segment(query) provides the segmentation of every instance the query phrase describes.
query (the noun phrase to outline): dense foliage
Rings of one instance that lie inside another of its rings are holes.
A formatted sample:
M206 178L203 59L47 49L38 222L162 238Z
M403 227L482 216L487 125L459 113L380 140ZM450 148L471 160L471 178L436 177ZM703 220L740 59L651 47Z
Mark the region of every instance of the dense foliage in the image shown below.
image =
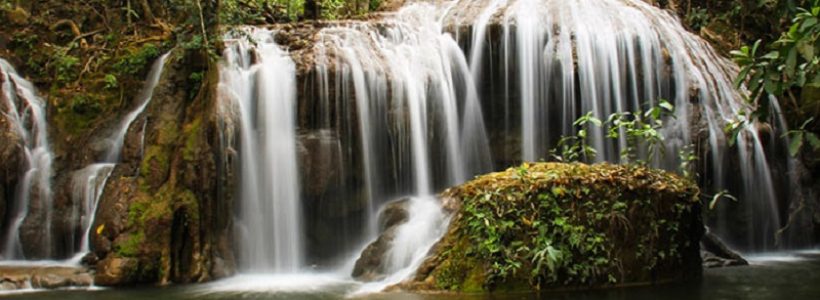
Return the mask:
M376 10L381 6L381 0L223 0L221 4L220 18L224 24L251 24L270 23L286 21L294 21L306 19L320 19L331 20L343 18L357 17Z
M773 109L773 101L778 101L780 106L790 110L793 123L800 124L798 128L787 133L787 137L791 139L790 154L797 155L805 144L810 144L814 151L820 150L820 141L810 127L815 117L820 116L820 63L820 1L815 0L810 8L798 8L790 26L776 41L764 45L763 40L758 40L751 46L745 46L732 53L736 62L742 67L736 82L738 86L745 86L749 91L748 101L755 107L748 119L769 120Z

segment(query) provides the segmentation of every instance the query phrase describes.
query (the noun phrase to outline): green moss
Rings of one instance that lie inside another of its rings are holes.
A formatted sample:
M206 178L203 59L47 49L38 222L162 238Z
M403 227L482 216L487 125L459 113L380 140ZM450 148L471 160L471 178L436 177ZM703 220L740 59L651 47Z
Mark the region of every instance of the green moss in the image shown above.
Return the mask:
M177 123L172 121L165 121L162 125L162 129L158 131L157 143L163 145L170 145L176 142L179 136L179 129Z
M187 189L184 189L176 193L176 207L181 207L183 206L188 208L186 212L187 212L188 221L193 221L197 222L200 220L199 211L199 202L195 194L191 191Z
M129 235L127 239L123 242L119 243L115 246L115 253L120 257L136 257L139 253L139 248L145 241L145 234L141 231L136 232L136 233Z
M682 247L688 247L688 236L682 233L690 223L683 222L686 213L698 203L698 188L691 182L673 174L637 166L629 166L541 163L532 165L527 164L501 172L486 175L444 193L445 197L461 200L460 214L451 225L451 232L443 241L442 253L436 254L439 263L431 274L440 289L475 292L490 290L520 290L559 285L563 286L596 285L649 280L652 271L680 264Z
M186 137L185 146L182 151L183 157L186 161L192 161L196 159L196 155L199 149L202 131L202 118L198 116L194 121L187 125L185 127L183 131Z
M170 160L169 155L162 146L156 145L151 145L147 147L146 146L145 155L142 161L140 171L142 176L147 178L159 176L154 172L166 172L169 168Z
M128 238L114 245L115 253L121 257L135 257L140 255L140 245L146 249L160 249L156 246L164 240L163 236L169 235L170 227L159 224L169 224L173 217L173 212L182 207L186 207L188 221L199 222L198 200L192 191L185 189L177 189L167 184L161 187L155 194L151 195L141 192L134 199L129 207L127 224ZM159 274L162 279L162 274L154 272L163 268L155 266L150 266L150 273L145 267L141 267L142 276L148 273L153 276ZM154 257L160 253L146 253L147 258ZM145 235L150 235L152 240L145 240Z

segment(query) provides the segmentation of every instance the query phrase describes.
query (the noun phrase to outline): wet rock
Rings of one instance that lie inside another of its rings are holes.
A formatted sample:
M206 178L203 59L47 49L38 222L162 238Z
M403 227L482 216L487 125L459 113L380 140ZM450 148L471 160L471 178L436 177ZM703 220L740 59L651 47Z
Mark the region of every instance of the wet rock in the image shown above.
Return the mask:
M711 232L707 230L700 242L702 250L701 255L703 259L703 266L708 268L736 266L748 265L748 262L737 252L728 247L718 236Z
M62 277L55 274L39 274L32 276L31 281L32 287L36 288L53 289L58 287L67 286L68 278Z
M0 183L0 220L5 220L6 218L6 208L7 204L5 194L5 189L4 185Z
M208 59L193 52L177 52L168 60L150 102L141 116L131 125L125 138L121 163L117 165L107 183L102 196L92 236L93 249L98 258L96 283L105 286L145 283L152 284L187 283L208 281L232 274L235 268L231 244L224 241L231 239L232 227L235 159L224 149L238 145L221 145L224 140L219 131L216 86L219 77L215 68L206 73L201 87L193 88L189 79L192 73L203 71Z
M331 130L318 130L298 135L298 155L301 177L301 182L304 193L309 196L319 196L324 194L330 189L337 187L341 181L342 147L339 138Z
M0 266L0 290L10 290L30 288L45 289L54 289L70 287L84 287L93 285L93 277L88 269L76 267L52 266Z
M89 267L96 267L96 265L99 261L99 259L95 253L94 252L90 252L83 256L81 260L81 262L80 260L81 265Z
M13 196L20 172L21 160L23 156L20 145L22 140L17 131L12 129L10 122L4 114L0 114L0 221L6 220L6 209L10 207ZM5 101L0 94L0 111L6 111ZM3 84L2 79L0 79L0 84Z
M131 273L138 268L138 260L133 258L107 258L101 261L97 265L97 272L94 278L95 285L110 286L130 283L133 279L131 277Z
M9 281L2 281L4 282L0 282L0 291L6 291L20 289L25 288L20 286L17 283Z
M379 237L364 250L358 260L356 261L352 275L353 278L360 281L369 282L376 281L382 279L386 276L385 272L387 260L387 253L395 236L399 226L407 222L409 215L407 209L409 203L409 199L401 199L387 204L380 214L379 219L379 223L382 229Z
M407 208L410 200L408 199L401 199L387 204L380 214L379 219L380 230L383 231L398 226L408 221L409 215Z

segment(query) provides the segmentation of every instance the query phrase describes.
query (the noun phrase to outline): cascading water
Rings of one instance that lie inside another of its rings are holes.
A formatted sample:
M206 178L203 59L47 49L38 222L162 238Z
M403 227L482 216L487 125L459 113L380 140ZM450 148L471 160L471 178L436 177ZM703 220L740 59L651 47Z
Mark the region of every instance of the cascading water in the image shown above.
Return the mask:
M346 120L358 120L368 200L372 209L402 194L430 196L435 189L463 182L473 175L491 170L489 150L481 109L477 101L477 94L464 56L451 36L443 32L441 18L444 13L427 4L407 8L380 24L355 23L350 25L327 28L319 32L316 47L316 68L322 70L334 69L336 73L335 83L353 95L357 115L342 117ZM329 82L329 78L319 78L318 82ZM320 77L328 76L326 72L317 72ZM343 93L341 101L347 101Z
M159 57L153 64L150 70L143 86L135 101L138 105L135 109L128 113L122 120L120 124L108 139L109 143L109 148L105 155L104 162L113 163L119 162L125 137L131 124L139 117L151 101L155 88L159 82L166 62L171 52L168 52Z
M320 94L320 103L335 101L354 104L354 114L339 118L357 122L364 170L364 183L369 209L370 239L375 238L375 208L402 195L414 195L408 203L409 221L400 227L388 255L387 279L363 286L361 292L378 290L390 284L396 283L412 274L422 261L428 250L443 233L447 223L444 214L433 195L435 190L464 182L473 175L492 170L489 146L477 93L466 59L454 39L443 30L442 18L447 10L430 5L415 5L406 8L379 24L358 23L326 28L320 31L314 48L319 85L335 83L336 95ZM329 78L328 70L334 70L337 77Z
M241 173L239 193L239 215L236 222L240 267L245 272L293 273L303 268L303 238L296 151L295 104L296 99L295 66L288 53L282 50L273 40L274 32L259 29L249 31L254 45L244 37L229 41L224 54L225 60L221 67L220 92L222 96L221 103L230 107L221 109L232 114L227 117L235 119L239 129Z
M140 92L135 99L137 106L125 116L108 139L109 146L102 163L95 163L75 172L72 178L73 193L72 198L74 205L72 212L72 218L79 226L80 231L74 234L81 234L79 247L70 247L77 250L71 262L79 263L83 256L90 251L90 236L99 201L107 181L117 163L119 162L126 134L131 125L142 113L151 101L154 90L159 82L166 62L171 52L169 52L156 59L151 68Z
M657 166L674 170L679 165L675 155L702 130L707 132L712 169L705 174L714 192L739 184L741 188L732 190L750 206L749 236L744 240L747 249L762 249L770 247L779 224L777 201L765 150L754 124L744 128L735 150L728 149L722 128L747 107L732 84L737 69L728 60L719 56L705 41L686 31L671 14L640 0L584 0L570 1L516 0L503 7L498 1L485 1L485 9L471 21L460 16L456 26L472 26L474 35L489 31L487 19L490 14L500 23L501 39L495 48L482 46L484 37L472 37L472 57L488 57L490 66L497 66L505 85L503 96L494 95L512 102L505 107L518 107L520 111L506 111L507 119L515 119L520 115L520 123L489 127L490 131L503 129L507 135L519 135L521 140L521 160L530 161L549 158L549 151L561 135L574 134L573 121L582 114L590 111L601 120L613 113L646 109L665 98L677 107L675 118L668 120L664 130L667 157ZM598 151L597 160L618 162L626 141L609 141L602 130L590 130L590 142ZM739 167L742 178L739 183L731 183L724 175L732 166ZM473 72L479 87L490 87L495 83L481 80L496 78ZM737 151L740 161L728 159L729 151ZM693 120L690 116L695 109L699 111L700 120ZM475 70L484 62L471 60L471 67ZM726 233L727 228L717 228L717 232ZM463 0L459 3L475 3L470 0Z
M430 3L412 3L378 21L327 24L313 37L315 45L309 52L315 94L304 96L320 119L304 130L320 130L341 136L346 162L343 176L362 186L337 200L355 202L364 198L367 222L358 223L369 236L322 244L343 250L375 236L375 214L385 202L411 194L409 221L401 227L388 254L391 274L384 281L364 286L363 291L376 290L409 276L447 225L447 218L432 196L438 190L513 161L546 159L560 136L576 133L572 121L589 110L602 119L613 113L645 109L665 98L677 106L675 118L667 120L664 130L667 157L657 166L675 170L679 162L673 156L693 141L706 140L708 157L704 158L706 188L716 191L730 187L751 205L750 248L762 248L771 242L755 240L762 235L772 237L779 224L776 196L766 150L753 124L744 129L736 149L729 149L722 127L747 107L731 83L737 69L696 36L687 32L671 14L638 0L487 0L459 0ZM301 254L308 243L303 238L297 164L294 152L296 115L295 61L273 41L273 32L259 29L249 31L255 45L244 38L229 39L220 81L221 108L229 141L238 140L241 165L240 206L237 222L239 259L245 271L285 272L298 270L306 258ZM592 130L590 140L599 153L598 160L618 162L625 140L609 141L603 131ZM459 44L448 31L469 32L473 34ZM738 181L726 176L734 166L741 174ZM494 144L492 156L488 136L505 138ZM466 11L468 7L477 12L472 19ZM729 159L736 150L740 161Z
M52 231L52 195L50 183L52 175L52 154L49 147L47 132L45 101L38 96L33 85L21 77L7 61L0 59L0 81L2 92L2 104L6 109L1 117L7 118L15 134L19 136L25 157L24 171L14 197L14 201L10 207L10 221L4 234L2 258L8 260L25 259L26 255L21 244L20 229L29 213L29 205L34 201L38 201L40 209L45 212L42 221L43 257L50 257L53 242Z
M75 172L72 179L73 192L72 197L74 204L72 212L72 219L79 224L80 231L74 234L81 234L79 247L71 247L78 250L74 256L73 261L79 263L83 256L90 251L90 236L98 204L106 183L116 164L112 163L95 163ZM77 240L73 236L72 241Z

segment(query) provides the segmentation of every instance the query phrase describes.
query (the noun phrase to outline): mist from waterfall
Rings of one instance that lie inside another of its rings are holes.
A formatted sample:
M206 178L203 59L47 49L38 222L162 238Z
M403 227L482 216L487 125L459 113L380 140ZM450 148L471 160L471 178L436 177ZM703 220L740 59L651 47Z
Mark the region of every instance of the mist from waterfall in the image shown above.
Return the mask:
M51 188L52 166L53 155L50 149L47 133L46 102L38 96L35 88L30 82L21 77L7 61L0 59L0 86L2 101L3 115L10 123L11 129L19 138L24 155L24 161L23 172L14 194L14 199L9 208L10 224L7 224L3 237L3 247L2 258L6 260L15 260L26 259L26 254L21 243L20 229L29 214L29 207L35 200L44 213L41 223L43 255L48 258L54 250L53 246L54 238L52 233L53 219L52 213L53 199Z

